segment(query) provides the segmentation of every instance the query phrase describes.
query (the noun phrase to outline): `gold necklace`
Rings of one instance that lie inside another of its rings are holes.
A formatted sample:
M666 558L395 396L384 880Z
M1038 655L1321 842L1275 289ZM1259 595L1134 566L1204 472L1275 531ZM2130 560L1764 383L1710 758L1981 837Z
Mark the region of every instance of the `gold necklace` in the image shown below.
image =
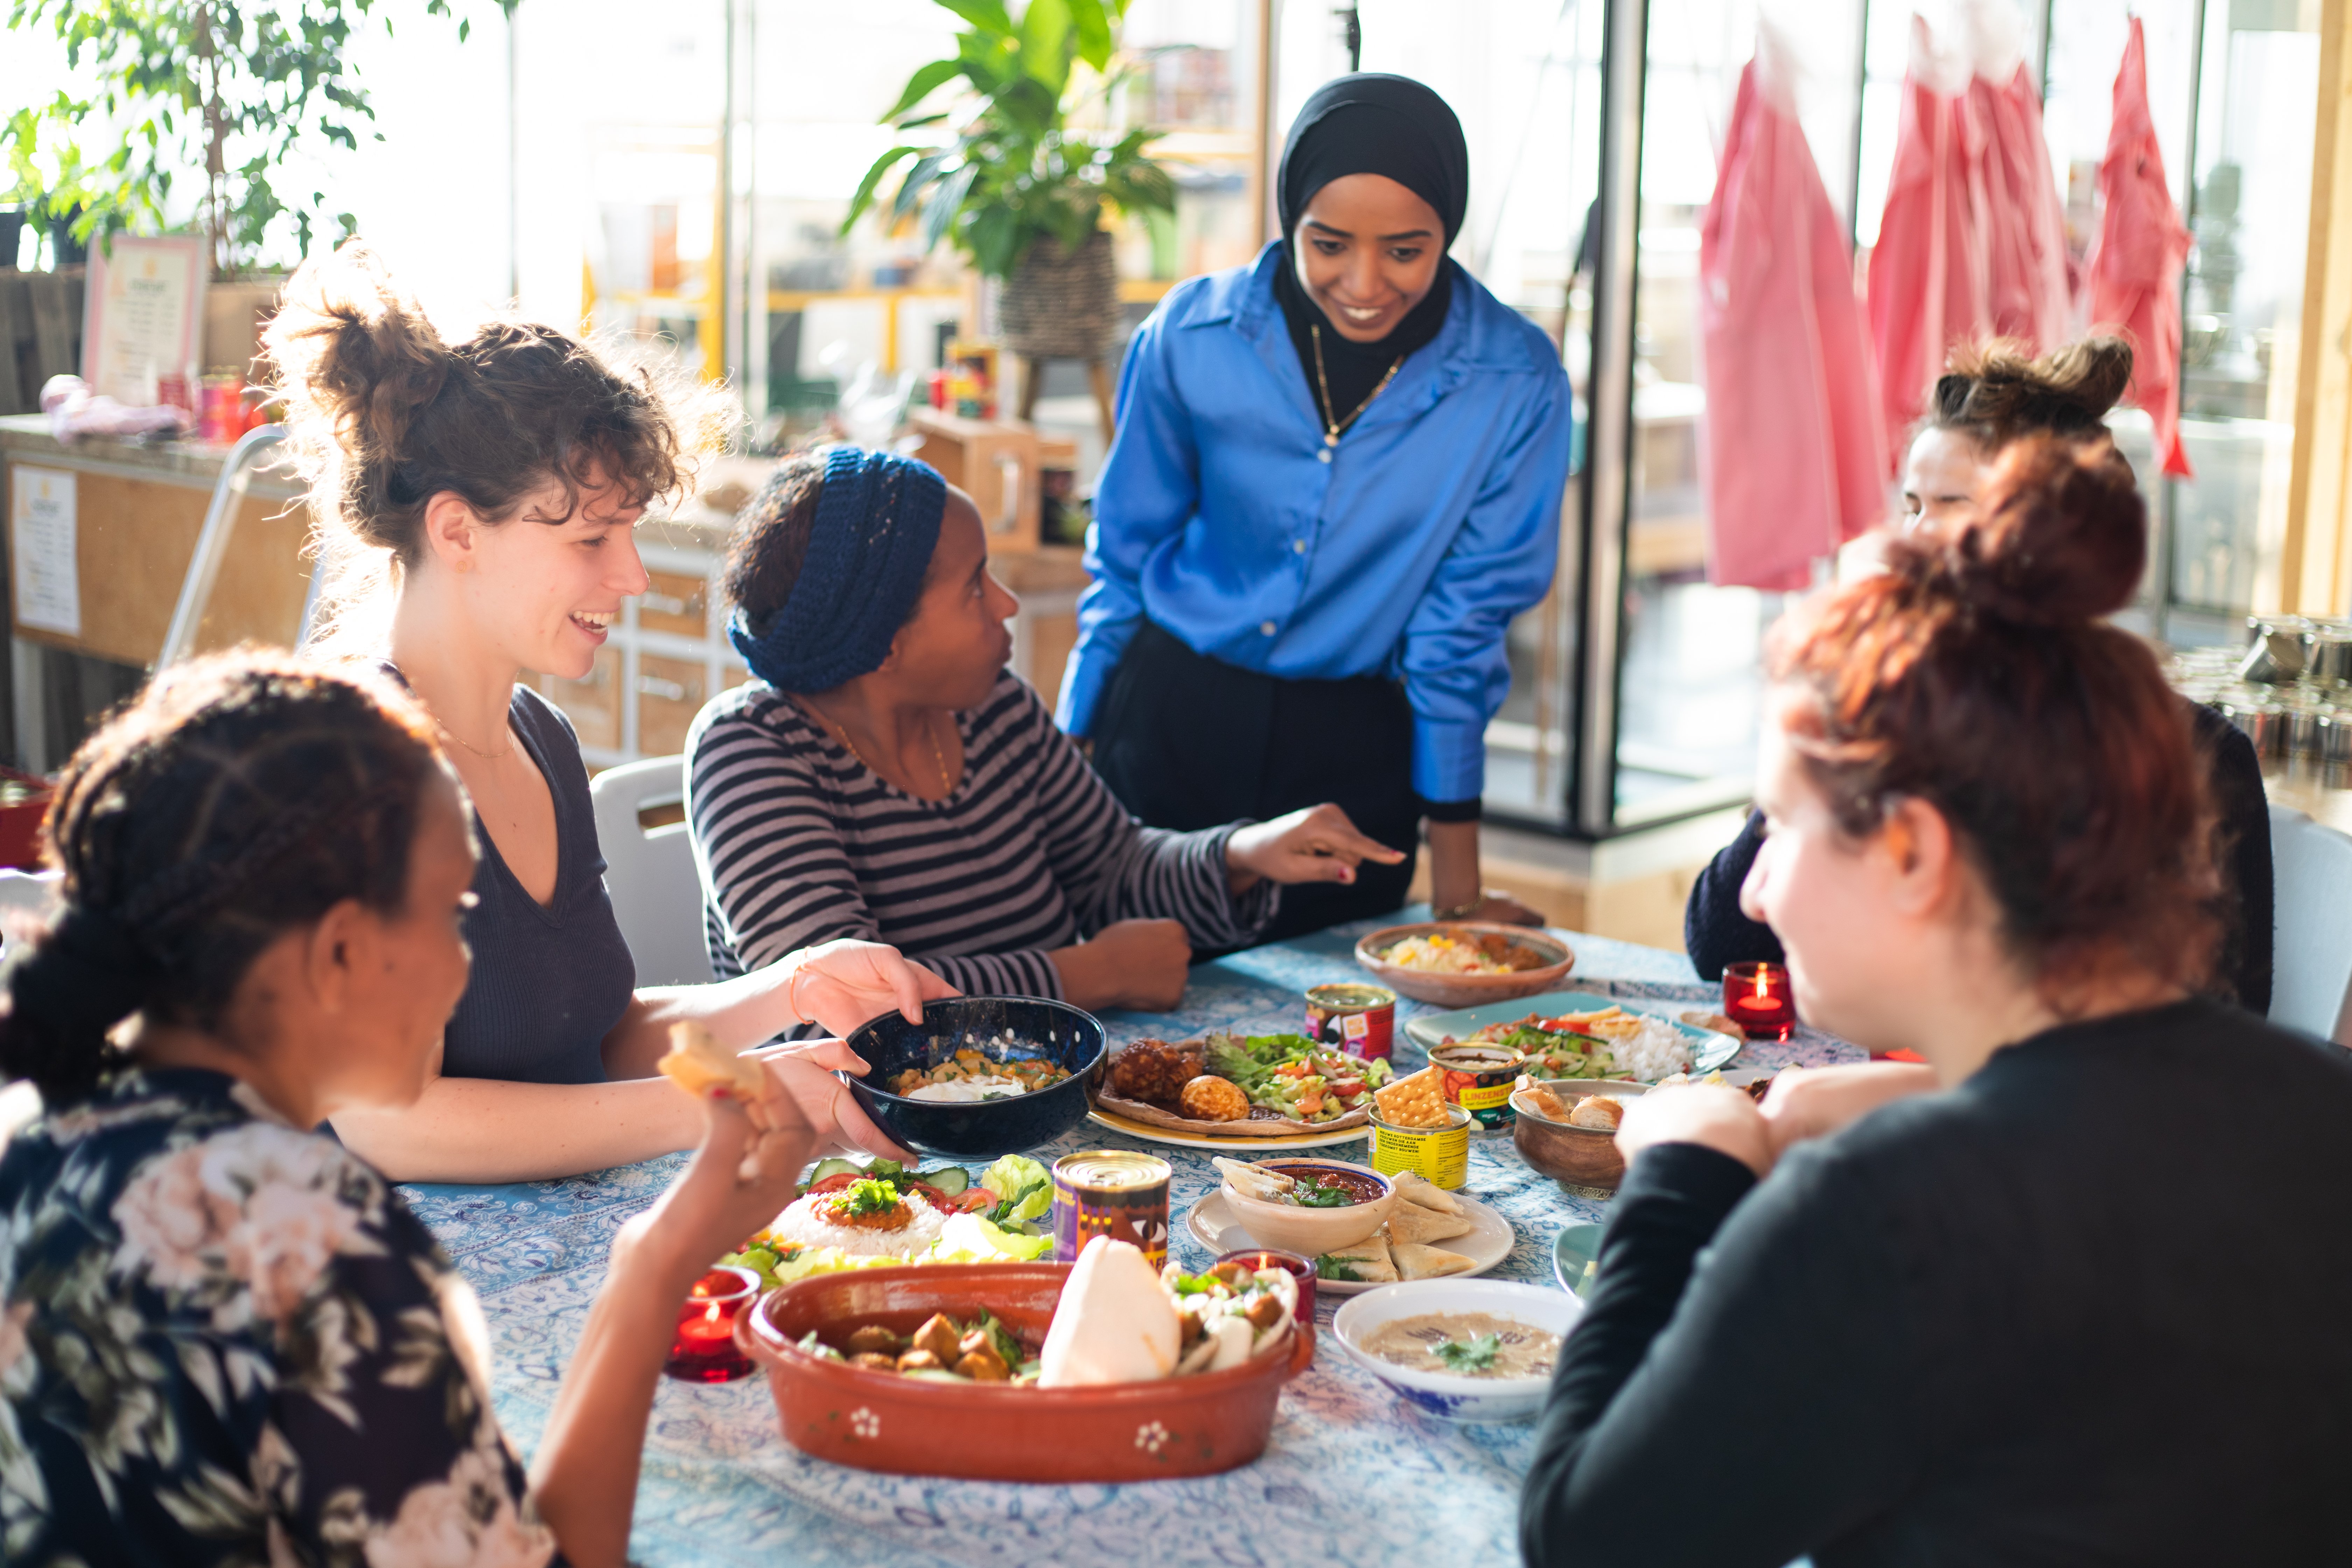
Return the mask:
M880 776L880 770L865 758L850 739L845 728L821 711L817 714L835 732L844 746L860 764ZM943 753L937 738L935 725L927 720L926 733L930 743L944 794L952 794L952 785Z
M451 730L435 715L433 721L436 731L466 750L480 758L494 762L504 760L512 754L511 731L508 746L504 750L495 752L486 752L473 745Z
M1320 342L1320 323L1311 323L1310 328L1325 431L1326 448L1335 448L1342 434L1369 408L1398 373L1403 362L1403 355L1397 358L1368 395L1345 420L1335 423Z

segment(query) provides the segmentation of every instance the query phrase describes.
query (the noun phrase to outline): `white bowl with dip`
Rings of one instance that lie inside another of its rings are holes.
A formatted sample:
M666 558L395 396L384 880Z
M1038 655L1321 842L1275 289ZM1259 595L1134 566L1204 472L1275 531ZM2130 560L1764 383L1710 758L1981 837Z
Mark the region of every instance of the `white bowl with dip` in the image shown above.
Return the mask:
M1540 1409L1553 1379L1549 1369L1520 1376L1475 1375L1423 1370L1385 1358L1371 1348L1384 1329L1406 1320L1432 1317L1502 1320L1565 1338L1583 1311L1583 1301L1557 1289L1473 1278L1402 1282L1355 1296L1339 1308L1333 1320L1334 1334L1346 1354L1412 1405L1441 1418L1466 1422L1491 1423L1526 1419Z

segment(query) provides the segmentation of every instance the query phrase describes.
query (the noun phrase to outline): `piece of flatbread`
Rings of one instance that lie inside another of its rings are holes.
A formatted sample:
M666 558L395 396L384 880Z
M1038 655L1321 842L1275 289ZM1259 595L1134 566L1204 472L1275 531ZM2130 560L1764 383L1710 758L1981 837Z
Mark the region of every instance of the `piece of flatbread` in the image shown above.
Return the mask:
M672 1025L670 1031L671 1048L656 1064L658 1070L682 1089L698 1098L723 1091L746 1101L757 1100L764 1085L765 1069L758 1060L730 1053L702 1027L690 1022Z
M1400 1277L1387 1245L1377 1235L1364 1242L1324 1255L1333 1261L1347 1263L1361 1282L1372 1283L1396 1282Z
M1394 1189L1409 1204L1450 1215L1461 1215L1465 1212L1459 1200L1444 1189L1437 1186L1417 1173L1409 1171L1400 1173L1391 1178Z
M1401 1203L1392 1207L1386 1227L1391 1244L1428 1243L1469 1234L1475 1228L1468 1219L1443 1214L1408 1203Z
M1429 1246L1411 1243L1397 1243L1391 1247L1391 1256L1401 1279L1407 1280L1439 1278L1470 1271L1476 1267L1473 1260L1461 1255Z

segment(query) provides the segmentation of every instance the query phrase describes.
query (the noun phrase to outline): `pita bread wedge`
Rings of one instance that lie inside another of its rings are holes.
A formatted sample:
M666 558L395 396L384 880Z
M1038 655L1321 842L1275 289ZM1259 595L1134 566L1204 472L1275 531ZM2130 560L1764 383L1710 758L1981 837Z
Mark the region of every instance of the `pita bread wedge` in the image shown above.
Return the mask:
M1409 1204L1446 1215L1458 1216L1465 1213L1460 1201L1444 1189L1437 1186L1417 1173L1409 1171L1397 1173L1390 1179L1397 1193Z
M1369 1283L1396 1282L1401 1276L1391 1258L1389 1247L1376 1236L1362 1243L1327 1254L1317 1259L1319 1274L1327 1264L1339 1266L1356 1281ZM1339 1278L1336 1273L1328 1277Z
M1458 1254L1424 1245L1400 1242L1390 1249L1399 1276L1405 1280L1431 1279L1468 1272L1475 1267L1472 1259Z
M1423 1244L1470 1234L1475 1226L1466 1218L1445 1215L1408 1203L1399 1203L1392 1209L1385 1226L1391 1244Z
M748 1102L758 1100L764 1082L764 1069L757 1060L730 1053L706 1030L692 1023L673 1024L670 1032L671 1048L656 1064L657 1069L686 1092L698 1099L722 1090Z

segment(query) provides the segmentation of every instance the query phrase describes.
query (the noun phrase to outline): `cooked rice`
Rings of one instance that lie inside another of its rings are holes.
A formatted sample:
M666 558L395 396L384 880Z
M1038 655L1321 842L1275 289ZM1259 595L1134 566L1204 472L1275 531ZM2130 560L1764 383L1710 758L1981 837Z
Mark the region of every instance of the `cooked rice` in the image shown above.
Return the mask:
M1638 1030L1610 1040L1610 1048L1617 1065L1617 1076L1649 1082L1689 1070L1694 1062L1687 1037L1667 1021L1652 1015L1641 1014Z
M1467 974L1500 974L1511 973L1507 966L1490 958L1475 943L1440 934L1412 937L1394 944L1381 955L1384 962L1395 966L1426 972Z
M945 1216L916 1193L903 1192L900 1199L910 1214L909 1223L900 1230L884 1231L836 1225L823 1217L817 1208L841 1197L840 1192L804 1196L782 1211L766 1233L779 1240L811 1246L837 1247L845 1252L869 1257L912 1257L928 1249L940 1236L945 1225Z

